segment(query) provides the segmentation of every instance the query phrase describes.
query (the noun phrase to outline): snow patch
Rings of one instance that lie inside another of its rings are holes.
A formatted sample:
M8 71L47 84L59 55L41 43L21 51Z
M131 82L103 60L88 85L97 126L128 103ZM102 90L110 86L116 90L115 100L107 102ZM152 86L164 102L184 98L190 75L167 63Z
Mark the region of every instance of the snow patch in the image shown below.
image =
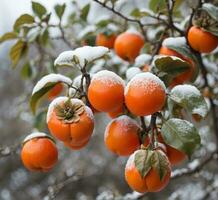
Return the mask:
M70 85L72 84L72 80L69 78L60 74L50 74L45 76L40 80L39 80L33 89L32 94L32 95L34 94L43 88L46 84L52 82L50 83L55 83L62 82L67 84Z
M127 69L126 74L127 81L128 80L132 79L135 75L142 72L140 69L141 68L135 67L129 67L131 68Z
M135 62L135 66L140 67L145 66L143 65L148 64L151 59L151 55L149 54L143 54L139 55L137 58L136 56Z
M104 83L109 85L110 86L114 86L112 85L118 84L123 85L121 86L125 87L125 83L123 79L119 76L113 72L111 71L105 70L101 70L103 71L100 71L93 75L93 77L91 81L96 81L96 80Z
M185 37L168 37L170 38L166 38L163 42L162 45L166 47L169 46L177 46L178 47L183 45L186 44L186 40Z
M101 46L91 47L93 46L85 46L74 49L76 50L66 51L62 52L57 58L54 63L56 65L69 66L73 66L76 64L76 66L80 68L86 66L84 65L88 62L91 62L102 57L108 53L109 51L109 49L105 47ZM78 63L78 65L74 62L74 57L76 56Z
M138 124L135 120L131 118L126 115L122 115L112 120L107 126L105 130L105 134L104 138L106 139L109 133L109 131L111 124L118 122L119 124L122 128L124 135L126 131L127 133L128 131L128 130L134 127L138 127L140 129L139 125Z
M35 132L33 133L32 133L25 137L25 140L24 138L23 143L25 143L30 140L32 139L42 137L40 138L44 137L48 137L48 135L42 132Z
M133 85L137 87L143 87L145 90L146 91L148 87L150 91L155 88L156 88L157 85L159 85L164 89L162 90L166 90L166 87L162 80L161 80L155 75L149 72L144 72L142 73L136 74L129 82L126 87L125 90L125 94L127 94L129 89L130 85Z
M87 26L79 32L78 38L81 39L85 36L89 34L90 33L96 32L95 31L96 27L94 25L91 25Z
M139 36L143 39L144 39L143 35L139 32L133 27L130 27L127 31L126 29L126 33L135 34Z

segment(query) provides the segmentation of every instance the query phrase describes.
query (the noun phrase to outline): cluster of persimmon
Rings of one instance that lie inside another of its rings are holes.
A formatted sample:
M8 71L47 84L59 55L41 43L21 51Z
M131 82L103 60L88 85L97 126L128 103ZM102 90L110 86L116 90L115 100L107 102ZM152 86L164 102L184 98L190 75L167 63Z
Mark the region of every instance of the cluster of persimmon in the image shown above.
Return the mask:
M105 129L104 141L108 149L119 156L129 156L125 170L125 177L127 182L132 189L139 192L156 192L161 190L169 183L171 172L171 166L179 164L187 158L186 154L166 144L159 129L146 131L139 124L137 120L141 117L149 116L161 111L164 107L167 98L166 87L160 78L149 71L149 66L146 65L140 74L136 74L126 85L124 80L118 75L111 71L105 70L100 71L93 75L87 90L88 106L81 99L68 97L62 97L54 98L62 92L63 87L62 83L58 83L48 94L48 98L52 100L48 108L47 119L48 128L51 134L58 140L68 147L74 150L78 150L86 146L90 139L94 129L94 118L93 111L103 112L108 114L112 119ZM28 136L24 141L21 154L23 163L28 169L36 171L47 171L53 167L57 161L58 153L55 143L50 137L40 133ZM117 55L123 59L133 63L135 59L140 53L140 51L144 44L144 39L140 34L127 31L119 35L113 34L109 35L99 34L96 39L96 46L104 46L114 50ZM197 51L208 53L217 47L218 41L217 37L194 26L189 31L188 36L188 40L191 47ZM159 54L178 57L190 64L190 69L180 74L171 81L170 88L176 85L191 81L195 72L196 68L194 61L163 45L160 50ZM146 168L147 170L140 170L140 164L137 165L140 155L150 157L151 161ZM162 175L160 173L157 166L157 158L161 158L164 168ZM205 43L200 42L203 36Z

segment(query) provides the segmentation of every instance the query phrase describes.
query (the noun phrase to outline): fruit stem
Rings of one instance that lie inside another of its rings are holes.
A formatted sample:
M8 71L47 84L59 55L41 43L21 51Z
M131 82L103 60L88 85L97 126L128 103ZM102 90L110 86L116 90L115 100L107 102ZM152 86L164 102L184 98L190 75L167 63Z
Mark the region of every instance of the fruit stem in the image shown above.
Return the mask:
M157 115L155 112L151 117L150 125L151 133L151 138L150 143L152 147L153 150L155 147L155 135L156 123Z

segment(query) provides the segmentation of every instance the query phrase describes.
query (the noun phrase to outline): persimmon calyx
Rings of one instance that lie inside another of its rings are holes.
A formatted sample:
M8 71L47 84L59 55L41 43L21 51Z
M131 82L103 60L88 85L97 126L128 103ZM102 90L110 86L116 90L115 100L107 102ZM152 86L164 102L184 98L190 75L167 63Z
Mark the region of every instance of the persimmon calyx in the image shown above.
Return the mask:
M74 123L79 122L80 118L80 114L81 115L84 113L85 109L85 105L81 102L72 102L70 99L60 105L56 105L55 108L55 113L59 120L63 120L66 123Z

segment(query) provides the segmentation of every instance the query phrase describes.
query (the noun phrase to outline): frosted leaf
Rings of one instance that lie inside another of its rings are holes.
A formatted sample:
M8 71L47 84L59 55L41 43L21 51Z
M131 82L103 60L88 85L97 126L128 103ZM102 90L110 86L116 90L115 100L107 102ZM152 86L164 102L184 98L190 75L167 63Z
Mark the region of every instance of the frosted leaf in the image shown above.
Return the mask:
M56 105L60 105L60 104L69 100L69 98L65 96L60 96L62 97L58 97L53 100L50 104L48 108L46 122L47 120L47 124L49 120L53 111L56 106ZM80 99L72 98L71 101L73 104L76 103L84 104Z
M181 106L185 108L193 114L197 114L201 116L201 117L205 117L208 111L208 108L206 103L203 97L200 92L195 86L189 85L183 84L185 85L180 85L176 86L171 90L170 94L170 98L174 101L181 105Z
M135 157L136 153L140 152L140 150L136 150L133 154L132 153L127 161L125 168L127 171L127 169L130 170L135 167L135 163L134 160L135 162Z
M149 84L149 90L153 89L151 87L151 81L154 86L156 85L160 85L165 91L166 89L166 87L162 80L161 80L155 75L149 72L144 72L142 73L136 74L129 82L126 87L125 90L125 94L127 94L129 89L130 85L135 85L137 87L142 87L146 89L148 86Z
M106 55L109 51L109 49L105 47L99 46L94 47L88 46L82 46L84 47L80 47L72 51L65 51L60 54L57 58L54 63L55 65L64 66L72 66L70 67L76 66L80 68L85 66L86 64L94 61Z
M39 80L33 89L32 94L32 95L39 91L41 89L48 83L55 83L62 82L67 84L70 85L72 84L72 80L69 78L60 74L50 74L43 77L43 78Z
M163 42L162 45L167 47L168 46L177 46L178 47L186 44L186 40L185 37L168 37L170 38L166 38Z
M151 55L149 54L143 54L139 55L137 58L136 56L135 62L135 66L138 67L145 66L143 65L148 64L151 59Z
M40 136L40 138L44 137L48 137L48 135L42 132L36 132L32 133L25 137L25 140L24 138L23 143L25 143L30 140L35 138L39 138Z
M142 72L140 69L141 68L135 67L129 67L131 68L127 69L126 74L127 81L128 80L132 79L135 75Z
M101 70L103 71L100 71L93 75L92 80L93 81L97 80L98 81L102 82L108 85L108 86L112 86L116 84L124 85L123 86L124 88L125 84L125 83L123 79L119 76L113 72L111 71L105 70Z

